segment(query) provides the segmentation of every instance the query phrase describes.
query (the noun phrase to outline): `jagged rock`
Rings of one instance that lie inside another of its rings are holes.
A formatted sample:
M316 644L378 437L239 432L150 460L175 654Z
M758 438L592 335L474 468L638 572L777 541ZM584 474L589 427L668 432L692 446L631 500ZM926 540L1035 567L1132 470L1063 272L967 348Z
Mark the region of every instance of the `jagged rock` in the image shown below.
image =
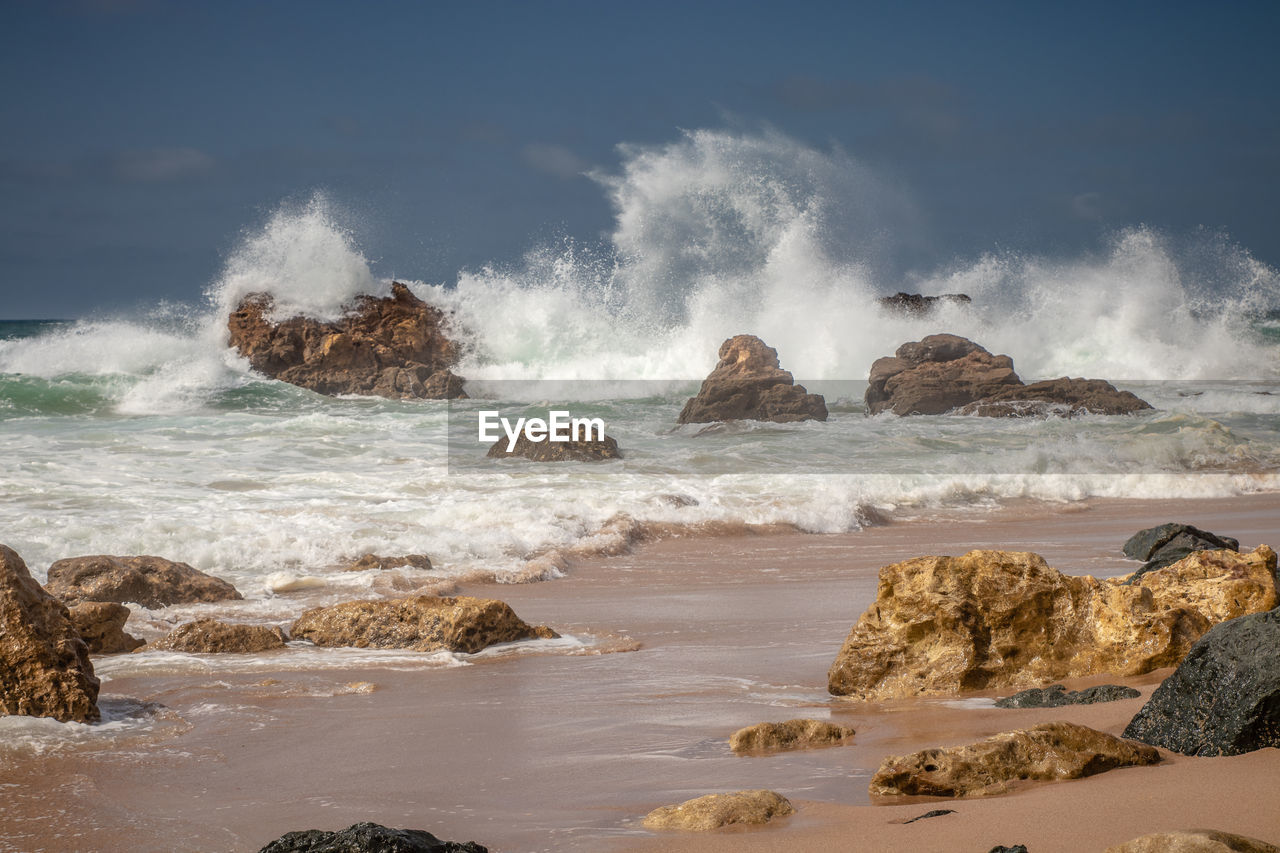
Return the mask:
M152 609L174 604L207 603L242 599L241 595L230 583L197 570L187 564L152 556L116 556L99 555L64 559L54 562L48 572L47 590L67 604L89 601L125 603L130 602Z
M1160 761L1159 751L1151 747L1127 741L1087 727L1065 722L1050 722L1027 729L1001 733L969 745L944 749L928 749L906 756L891 756L884 759L870 783L869 790L872 796L907 795L967 797L1004 793L1020 780L1046 781L1072 779L1092 775L1118 767L1155 764Z
M493 644L539 638L554 638L560 636L546 626L532 626L524 622L503 601L465 597L418 596L384 601L355 601L306 611L293 625L290 633L296 639L308 640L318 646L348 646L383 649L400 648L422 651L446 650L473 653Z
M757 789L739 791L728 794L712 794L693 799L677 805L661 807L650 812L644 820L644 825L651 829L674 829L704 831L735 824L765 824L775 817L790 815L796 810L786 798L773 791Z
M81 602L70 607L69 612L77 632L86 643L91 654L127 653L143 645L144 641L124 632L123 627L130 614L129 609L120 604L112 602Z
M227 318L231 344L259 373L327 395L355 394L402 398L433 399L465 397L463 380L450 372L459 355L457 346L445 335L445 314L416 297L405 284L394 282L390 297L360 296L353 302L347 315L332 323L298 315L275 323L270 317L274 302L269 294L250 294Z
M511 451L506 450L510 441L505 437L501 438L490 447L486 456L492 458L520 457L540 462L574 461L581 462L621 458L621 454L616 440L606 434L602 440L539 441L534 443L522 431Z
M1191 829L1169 832L1159 832L1143 836L1121 844L1108 847L1104 853L1280 853L1280 847L1252 838L1231 833L1204 829Z
M1067 576L1048 566L1039 555L1023 552L973 551L960 557L920 557L881 568L877 599L854 626L829 672L830 693L874 700L1000 688L1023 689L1059 679L1107 673L1127 677L1178 663L1211 624L1276 607L1275 552L1265 545L1243 555L1227 551L1200 552L1126 586L1124 578L1098 580L1090 576Z
M1169 523L1159 526L1142 530L1132 536L1123 546L1123 553L1131 559L1146 561L1143 567L1130 576L1135 579L1150 571L1172 564L1197 551L1208 550L1224 550L1239 551L1238 539L1216 535L1187 524Z
M893 313L922 317L929 316L942 304L970 305L972 301L968 295L962 293L946 294L935 296L928 296L903 292L899 292L891 296L881 297L877 300L879 305Z
M764 722L738 730L729 738L729 745L734 752L739 754L773 752L817 746L829 746L842 744L851 740L855 733L854 729L824 721L808 719L795 719L780 723Z
M283 648L287 639L280 628L239 624L229 624L210 618L203 618L180 626L164 637L147 644L147 650L167 650L194 653L255 653Z
M21 556L0 544L0 714L51 717L60 721L92 722L101 718L96 704L100 683L94 672L87 646L76 630L66 606L44 590L31 576Z
M720 347L718 364L704 381L697 395L687 401L678 418L679 424L742 420L792 422L813 419L825 421L829 415L822 395L809 394L803 386L795 384L791 373L780 368L777 352L754 335L738 335L725 341Z
M355 824L341 831L310 830L290 832L262 848L258 853L488 853L488 849L475 842L460 842L442 841L432 834L423 830L393 829L374 823L364 822Z
M1002 845L998 845L990 849L987 853L1029 853L1028 848L1022 844L1017 844L1010 846Z
M422 570L432 570L432 565L430 560L426 555L412 554L396 556L381 556L370 553L366 554L343 568L348 571L385 570L406 567Z
M1044 688L1032 688L995 701L996 707L1011 709L1058 707L1069 705L1100 703L1140 697L1140 692L1132 688L1118 685L1102 685L1091 687L1078 691L1067 691L1063 685L1059 684Z
M1280 608L1268 612L1246 615L1213 627L1197 641L1175 671L1159 686L1125 730L1125 736L1184 754L1205 756L1236 755L1280 744Z
M948 334L937 334L900 346L893 357L879 358L871 367L865 401L871 415L890 410L899 416L941 414L955 410L965 414L992 416L1040 415L1057 409L1066 413L1125 414L1151 407L1129 392L1118 391L1106 381L1062 378L1026 384L1015 374L1012 361L1008 355L995 355L968 339Z

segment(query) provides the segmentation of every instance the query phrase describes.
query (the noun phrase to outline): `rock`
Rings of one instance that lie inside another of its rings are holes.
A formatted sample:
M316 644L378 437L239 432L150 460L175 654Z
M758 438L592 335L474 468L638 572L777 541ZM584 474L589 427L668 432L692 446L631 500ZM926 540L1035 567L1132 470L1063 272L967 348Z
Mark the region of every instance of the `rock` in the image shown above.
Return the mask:
M443 841L423 830L392 829L375 823L364 822L355 824L341 831L310 830L290 832L262 848L258 853L487 853L489 849L474 842L459 842Z
M1108 673L1126 677L1177 664L1211 624L1276 607L1275 552L1264 545L1245 555L1226 551L1201 552L1126 585L1124 578L1106 579L1065 575L1048 566L1039 555L1023 552L973 551L960 557L920 557L881 568L877 597L850 632L829 673L829 692L869 700L952 694L967 690L1028 688L1062 679Z
M1106 849L1105 853L1280 853L1280 847L1252 838L1231 833L1204 829L1191 829L1178 831L1153 833Z
M486 456L492 458L522 457L533 461L544 462L572 461L585 462L621 458L621 454L616 440L606 434L602 440L539 441L534 443L521 431L513 449L508 451L509 440L505 437L500 438L489 449Z
M952 809L935 809L909 819L903 820L902 824L909 824L922 820L958 813Z
M89 601L125 603L132 602L150 610L174 604L205 603L242 599L240 593L229 583L199 571L184 563L174 562L155 556L115 556L98 555L57 560L49 569L46 590L68 604Z
M891 756L884 759L870 783L869 792L874 796L907 795L970 797L1004 793L1020 780L1052 781L1086 777L1118 767L1156 764L1161 760L1158 750L1072 723L1050 722L1027 729L1001 733L969 745L944 749L928 749L906 756Z
M129 609L120 604L112 602L83 602L69 607L70 616L77 632L86 643L91 654L127 653L143 645L144 641L124 632L123 627L130 614Z
M6 715L50 717L63 722L92 722L101 718L96 704L100 683L90 662L88 647L77 632L66 606L44 590L31 576L21 556L0 544L0 712Z
M712 794L690 800L678 805L661 807L650 812L644 820L645 827L652 829L674 829L704 831L735 824L765 824L775 817L790 815L796 810L786 798L773 791L757 789L739 791L728 794Z
M560 636L545 626L532 626L524 622L503 601L465 597L417 596L385 601L355 601L306 611L293 625L290 633L296 639L306 639L319 646L348 646L383 649L401 648L422 651L446 650L473 653L493 644L539 638L554 638Z
M990 849L987 853L1029 853L1028 848L1024 845L1020 844L1016 844L1011 846L998 845Z
M687 402L678 417L678 423L704 423L735 420L753 420L777 422L793 422L813 419L825 421L829 415L822 395L809 394L803 386L795 384L791 373L780 368L777 351L753 335L738 335L725 341L720 347L718 364L703 382L698 394Z
M462 379L449 371L458 359L459 349L445 334L446 319L442 312L417 298L404 283L394 282L390 297L361 296L356 299L345 317L330 323L299 315L276 323L270 317L274 302L268 294L251 294L244 299L227 320L231 344L261 374L325 394L373 395L393 398L436 399L465 397Z
M1228 537L1222 537L1189 525L1178 523L1168 523L1159 526L1142 530L1132 536L1123 546L1123 553L1131 559L1146 561L1144 566L1132 575L1135 579L1148 572L1174 563L1197 551L1210 550L1222 550L1239 551L1238 540Z
M935 296L929 296L899 292L892 296L880 297L877 301L881 307L893 313L921 317L929 316L942 304L970 305L972 301L968 295L962 293L946 294Z
M765 722L738 730L729 738L729 745L735 753L757 753L782 751L817 746L839 745L851 740L855 733L854 729L824 721L807 719L793 719L782 723Z
M1196 642L1174 672L1161 684L1125 729L1125 736L1188 755L1212 756L1241 754L1268 747L1280 746L1280 608L1268 612L1246 615L1215 626Z
M287 639L280 628L239 624L229 624L210 618L203 618L180 626L164 637L148 644L147 650L167 650L194 653L256 653L284 648Z
M422 570L429 570L433 568L430 560L426 555L414 554L395 556L381 556L370 553L366 553L357 560L345 566L344 571L386 570L405 567Z
M999 699L995 703L996 707L1010 709L1053 707L1080 704L1092 704L1140 697L1140 692L1132 688L1118 685L1102 685L1091 687L1078 691L1067 691L1063 685L1060 684L1041 689L1033 688L1016 693L1012 696Z
M957 410L964 414L996 416L1043 415L1055 410L1064 413L1124 414L1152 408L1131 393L1117 390L1106 381L1062 378L1026 384L1015 374L1012 361L1008 355L995 355L970 340L950 334L937 334L900 346L893 357L879 358L871 367L865 401L871 415L890 410L898 415L939 414Z

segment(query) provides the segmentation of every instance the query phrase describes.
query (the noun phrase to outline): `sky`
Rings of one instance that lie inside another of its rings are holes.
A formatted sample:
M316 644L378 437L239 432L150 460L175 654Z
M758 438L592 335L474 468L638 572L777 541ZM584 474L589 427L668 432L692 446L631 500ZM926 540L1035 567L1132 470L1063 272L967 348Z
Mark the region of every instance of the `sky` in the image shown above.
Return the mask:
M612 229L613 209L599 182L585 175L618 173L624 145L662 145L698 128L780 133L818 150L844 152L912 199L921 228L895 267L902 274L997 250L1067 255L1097 250L1117 229L1141 223L1171 235L1221 231L1268 265L1280 266L1280 60L1274 46L1280 9L1274 2L877 3L765 2L422 2L70 0L0 0L0 318L80 317L141 309L162 301L197 303L238 244L280 205L322 191L337 203L378 275L449 284L463 269L517 264L524 252L559 239L597 240Z

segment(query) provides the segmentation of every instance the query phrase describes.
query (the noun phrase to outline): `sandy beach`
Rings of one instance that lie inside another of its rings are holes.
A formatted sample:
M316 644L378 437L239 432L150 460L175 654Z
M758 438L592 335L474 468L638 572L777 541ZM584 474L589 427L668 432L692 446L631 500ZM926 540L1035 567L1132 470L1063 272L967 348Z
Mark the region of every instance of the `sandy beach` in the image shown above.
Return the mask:
M1167 757L1159 766L1114 771L1084 780L1029 786L1010 795L957 802L933 799L871 804L866 783L884 755L970 742L993 733L1062 718L1118 734L1168 670L1129 679L1098 677L1067 684L1126 683L1141 690L1144 698L1058 709L1000 710L989 704L996 693L892 703L860 703L828 696L825 673L851 625L874 598L878 567L909 557L990 548L1036 551L1065 573L1114 577L1136 567L1119 555L1119 544L1141 527L1176 519L1240 538L1242 548L1280 541L1280 495L1262 494L1221 500L1041 503L902 521L843 535L764 534L677 538L638 545L628 554L575 561L561 580L523 585L475 585L461 592L503 598L524 618L586 641L574 651L541 651L535 643L447 668L273 669L265 655L244 671L187 672L112 678L103 685L104 708L124 707L127 700L164 705L144 726L124 726L119 736L73 739L39 753L12 743L0 757L6 807L0 815L0 849L8 851L132 850L251 851L291 829L338 828L363 820L430 830L442 838L478 841L496 851L575 850L981 850L1023 842L1035 853L1096 850L1152 831L1205 826L1275 841L1280 839L1280 813L1267 793L1280 785L1280 756L1270 749L1232 758ZM640 822L649 809L708 793L759 787L775 789L795 802L797 814L760 829L691 834L646 832ZM725 739L740 726L801 716L828 719L857 729L853 745L759 757L735 757ZM902 821L938 807L955 813L906 825Z

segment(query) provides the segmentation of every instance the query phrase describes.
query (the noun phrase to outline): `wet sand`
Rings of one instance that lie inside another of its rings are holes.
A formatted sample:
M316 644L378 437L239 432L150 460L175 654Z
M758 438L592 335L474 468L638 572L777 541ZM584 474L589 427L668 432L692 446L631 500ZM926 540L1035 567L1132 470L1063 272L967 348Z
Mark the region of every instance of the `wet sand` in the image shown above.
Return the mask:
M1157 767L1118 770L1085 780L1036 786L991 799L872 805L866 793L868 779L884 755L958 743L1052 719L1068 719L1118 734L1166 672L1131 679L1097 678L1067 682L1072 687L1108 682L1133 683L1144 698L1097 706L1019 711L995 709L985 702L933 700L877 704L838 700L826 694L826 671L853 622L873 599L879 566L924 553L958 554L977 547L1035 550L1067 573L1111 576L1134 570L1118 547L1136 529L1174 519L1240 538L1242 547L1280 543L1280 494L1205 501L1094 501L1056 506L1033 504L893 524L840 536L770 535L674 539L638 546L630 555L577 561L560 581L511 586L473 585L460 591L507 600L524 619L588 639L587 654L518 653L445 669L353 669L132 676L107 681L102 694L164 704L153 731L36 755L21 750L0 754L0 850L254 850L288 830L341 827L362 820L430 830L445 839L480 841L495 851L572 850L986 850L997 844L1025 843L1033 852L1094 850L1152 831L1204 825L1280 842L1280 750L1224 759L1173 757ZM650 809L707 792L769 787L793 799L799 814L763 829L691 835L646 832L639 822ZM738 726L798 716L830 719L858 729L853 746L747 758L732 755L724 741ZM958 813L905 825L895 822L938 807Z

